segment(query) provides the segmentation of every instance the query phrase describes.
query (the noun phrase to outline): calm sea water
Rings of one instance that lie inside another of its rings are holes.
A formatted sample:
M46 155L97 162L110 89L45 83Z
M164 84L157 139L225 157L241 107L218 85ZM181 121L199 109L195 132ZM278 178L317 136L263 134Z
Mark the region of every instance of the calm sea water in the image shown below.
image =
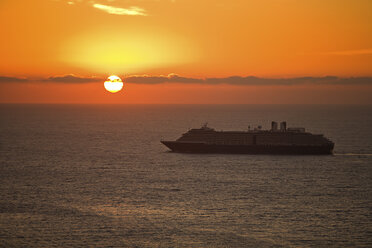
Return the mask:
M372 106L303 106L244 105L39 105L0 105L0 246L5 247L327 247L372 247ZM198 127L205 121L218 130L246 130L248 125L262 125L267 129L272 121L287 121L288 126L304 126L311 132L324 134L336 143L334 155L322 156L216 155L179 154L169 152L159 141L163 139L176 139L189 128Z

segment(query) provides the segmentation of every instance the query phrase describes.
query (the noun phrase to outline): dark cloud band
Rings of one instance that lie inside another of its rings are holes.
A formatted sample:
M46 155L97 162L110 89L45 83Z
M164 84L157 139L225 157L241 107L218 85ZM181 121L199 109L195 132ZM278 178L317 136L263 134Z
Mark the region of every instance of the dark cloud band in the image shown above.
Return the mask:
M332 76L320 77L308 77L286 78L260 78L252 76L245 77L235 76L220 78L207 78L203 79L195 78L182 77L175 74L170 74L167 76L151 76L145 75L139 76L139 75L124 77L124 82L136 84L154 84L171 83L194 84L199 84L216 85L223 84L249 86L264 86L287 85L301 85L305 84L328 85L372 85L372 77L359 77L341 78ZM0 83L44 82L59 83L67 83L78 84L85 83L104 82L105 78L95 77L81 77L73 75L67 75L63 76L57 76L41 79L32 79L0 76Z
M101 82L105 80L103 78L91 77L79 77L72 75L64 75L66 76L62 76L50 77L46 79L42 80L43 81L49 82L64 83L84 83Z
M84 83L101 82L105 80L106 79L95 77L80 77L72 75L66 75L62 76L56 76L47 78L37 79L21 78L0 76L0 83L10 83L17 82L21 83L28 82L41 82L62 83Z
M24 78L8 77L4 76L0 76L0 83L16 82L26 82L30 80Z
M203 79L180 77L180 76L172 74L168 76L132 76L125 78L125 82L131 83L144 84L176 83L197 84L202 84L215 85L219 84L240 85L262 86L289 85L312 84L343 85L372 85L372 77L361 77L341 78L332 76L320 77L308 77L286 78L280 78L276 79L268 78L260 78L252 76L245 77L235 76L223 78L207 78Z

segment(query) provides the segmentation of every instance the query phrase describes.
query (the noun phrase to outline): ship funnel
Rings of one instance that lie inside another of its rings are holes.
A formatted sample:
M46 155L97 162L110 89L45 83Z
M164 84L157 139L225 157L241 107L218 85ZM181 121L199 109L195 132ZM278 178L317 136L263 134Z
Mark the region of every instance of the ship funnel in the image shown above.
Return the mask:
M272 121L271 126L271 131L277 131L278 127L278 126L277 122Z
M282 131L286 131L287 127L286 122L281 122L280 125L280 130Z

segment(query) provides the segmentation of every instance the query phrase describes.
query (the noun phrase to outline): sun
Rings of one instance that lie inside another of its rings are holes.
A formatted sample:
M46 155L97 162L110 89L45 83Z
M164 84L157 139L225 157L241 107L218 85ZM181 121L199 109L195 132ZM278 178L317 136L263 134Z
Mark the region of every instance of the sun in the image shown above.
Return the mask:
M118 76L114 75L110 75L107 80L104 82L104 86L106 90L112 93L115 93L119 91L123 88L123 83L121 79Z

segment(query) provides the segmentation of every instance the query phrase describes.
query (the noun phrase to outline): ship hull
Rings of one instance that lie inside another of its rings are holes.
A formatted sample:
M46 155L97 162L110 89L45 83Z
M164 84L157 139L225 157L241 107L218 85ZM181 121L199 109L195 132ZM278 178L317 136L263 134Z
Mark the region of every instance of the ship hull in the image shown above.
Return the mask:
M233 154L277 154L310 155L332 154L334 144L316 145L237 145L215 144L210 144L199 142L190 142L168 141L161 141L162 143L174 152L185 153L210 153Z

